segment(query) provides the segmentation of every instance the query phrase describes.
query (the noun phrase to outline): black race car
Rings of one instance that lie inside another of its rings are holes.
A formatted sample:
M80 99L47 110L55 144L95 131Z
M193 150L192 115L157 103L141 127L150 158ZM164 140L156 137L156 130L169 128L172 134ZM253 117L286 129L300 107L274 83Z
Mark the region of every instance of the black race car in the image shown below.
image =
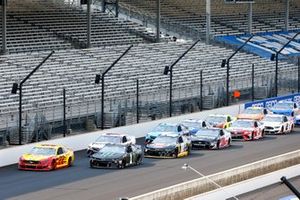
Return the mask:
M179 157L188 156L190 152L191 147L191 143L190 136L188 135L179 135L176 133L170 134L172 133L166 133L168 134L164 134L160 135L153 140L151 144L146 144L144 151L145 153L145 157L149 157L168 158L175 158Z
M141 146L132 144L128 145L116 144L106 144L100 151L92 155L90 159L90 167L93 168L124 168L128 166L135 165L139 165L143 163L144 154Z

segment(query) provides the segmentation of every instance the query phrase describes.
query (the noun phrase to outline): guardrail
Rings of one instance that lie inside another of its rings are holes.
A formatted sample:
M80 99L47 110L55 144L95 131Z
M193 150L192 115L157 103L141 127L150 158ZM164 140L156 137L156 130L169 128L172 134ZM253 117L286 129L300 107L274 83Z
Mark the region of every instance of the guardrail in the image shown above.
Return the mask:
M244 109L248 108L249 107L261 107L270 108L274 106L278 101L285 100L291 100L299 104L300 104L300 93L296 93L296 94L289 95L277 97L271 98L266 99L257 101L249 102L248 102L244 104Z
M44 143L61 144L71 148L75 151L83 150L87 148L88 144L96 140L97 137L102 133L112 132L117 133L125 133L137 137L143 137L154 128L157 124L162 122L177 123L185 119L192 118L204 119L210 114L226 114L231 113L229 114L235 115L239 113L241 105L233 105L235 106L224 107L212 110L210 110L179 116L148 122L121 127L92 132L63 138L55 139L47 141L39 142L40 143ZM9 165L17 163L20 156L24 153L28 152L36 143L26 144L26 145L11 147L4 149L0 150L0 167Z
M291 152L259 161L228 170L214 174L201 178L192 180L184 183L178 184L173 186L158 190L145 194L135 197L129 199L132 200L146 200L150 199L163 200L169 199L176 200L184 199L193 196L210 191L215 189L215 187L210 180L211 180L222 186L222 187L236 183L255 177L272 172L300 163L300 150Z

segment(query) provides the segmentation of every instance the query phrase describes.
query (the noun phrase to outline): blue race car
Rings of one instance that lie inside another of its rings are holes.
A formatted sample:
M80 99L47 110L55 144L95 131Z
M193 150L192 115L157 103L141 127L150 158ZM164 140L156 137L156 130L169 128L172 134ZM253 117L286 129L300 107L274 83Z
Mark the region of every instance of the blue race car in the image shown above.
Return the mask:
M286 101L280 101L278 102L271 108L270 109L273 114L280 114L288 116L294 117L294 122L296 125L300 125L299 106L298 104L292 101L284 100Z
M187 127L191 135L196 134L199 129L206 128L207 126L205 121L198 119L187 119L183 121L182 124Z
M182 124L176 123L160 123L150 132L145 136L145 143L151 143L155 138L163 133L177 133L183 135L188 135L189 133L189 131L187 127Z

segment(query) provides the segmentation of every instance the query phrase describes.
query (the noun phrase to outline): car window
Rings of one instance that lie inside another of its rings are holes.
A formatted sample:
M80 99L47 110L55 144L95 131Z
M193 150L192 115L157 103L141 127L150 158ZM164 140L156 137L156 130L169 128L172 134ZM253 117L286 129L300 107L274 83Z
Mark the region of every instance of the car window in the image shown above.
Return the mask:
M230 123L231 119L228 115L227 120L228 123L229 121Z
M179 144L180 143L183 143L183 138L180 136L178 139Z
M258 123L256 122L254 122L254 127L258 127Z
M221 128L220 132L220 136L223 136L224 134L223 130Z
M131 146L128 146L127 149L127 153L131 153L133 151Z
M285 116L284 115L283 121L286 122L288 121L287 117Z
M57 153L57 155L60 155L64 153L63 149L60 147L59 146Z
M126 143L128 141L126 136L123 136L122 141L122 143Z
M181 132L182 130L181 126L178 126L178 132Z

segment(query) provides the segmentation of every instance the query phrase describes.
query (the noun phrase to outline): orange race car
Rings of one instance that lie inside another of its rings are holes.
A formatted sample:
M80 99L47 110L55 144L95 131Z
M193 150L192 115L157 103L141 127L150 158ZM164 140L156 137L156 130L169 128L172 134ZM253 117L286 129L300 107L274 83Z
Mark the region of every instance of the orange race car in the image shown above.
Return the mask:
M260 107L249 107L245 109L242 113L237 116L237 119L246 119L257 120L259 121L263 119L266 114L268 114L268 112L266 108Z
M61 145L43 144L37 144L36 146L32 148L30 152L21 156L19 160L18 167L19 169L24 170L43 170L41 171L53 170L64 167L68 167L72 165L74 161L74 153L72 150L65 147Z

